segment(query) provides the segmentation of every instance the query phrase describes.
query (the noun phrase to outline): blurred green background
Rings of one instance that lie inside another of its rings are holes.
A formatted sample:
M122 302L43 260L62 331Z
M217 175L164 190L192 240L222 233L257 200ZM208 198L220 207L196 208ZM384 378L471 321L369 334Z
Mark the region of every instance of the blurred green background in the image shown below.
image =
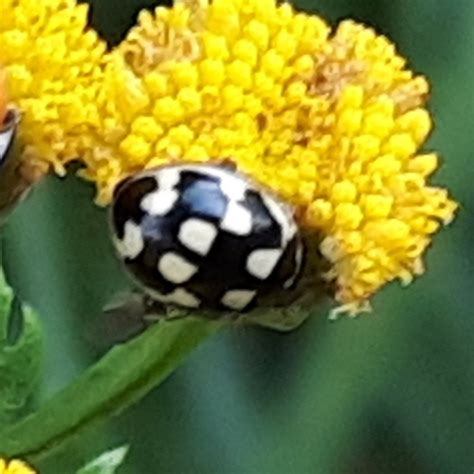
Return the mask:
M138 404L119 417L89 431L39 466L44 474L67 474L105 449L124 443L131 443L131 452L122 473L209 474L382 474L409 473L472 474L474 467L474 214L469 211L474 199L472 155L474 148L474 2L438 0L298 0L298 7L319 13L334 23L349 16L366 22L392 38L415 70L426 73L434 85L431 106L437 127L427 147L440 150L444 163L434 182L448 186L463 206L453 226L439 234L427 257L427 273L406 290L393 283L375 298L373 315L331 323L317 313L302 329L286 336L251 328L228 329L199 348L180 370ZM47 342L43 399L62 388L101 355L92 341L89 334L100 316L100 307L126 282L114 258L108 238L105 212L92 205L93 187L72 177L62 181L52 178L42 184L9 222L4 238L7 275L21 297L34 304L43 316ZM141 7L157 4L150 0L94 0L90 21L113 44L121 39Z

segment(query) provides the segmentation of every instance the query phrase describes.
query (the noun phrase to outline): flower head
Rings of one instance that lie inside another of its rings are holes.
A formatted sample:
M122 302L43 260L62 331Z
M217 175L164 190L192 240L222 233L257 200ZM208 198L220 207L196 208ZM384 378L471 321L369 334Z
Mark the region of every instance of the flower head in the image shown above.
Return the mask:
M200 161L232 159L237 167L293 204L302 227L317 240L317 245L331 266L325 277L334 284L336 297L345 312L356 313L364 309L370 296L386 283L399 278L404 284L423 271L422 255L430 243L432 234L452 219L456 206L444 189L428 186L428 179L438 166L436 153L419 152L432 128L430 115L424 107L429 89L426 79L411 72L388 39L353 21L343 21L334 32L320 17L297 12L287 3L278 4L276 0L181 0L171 8L159 7L153 12L141 12L138 24L119 47L104 57L103 48L91 33L84 35L82 11L65 0L63 13L74 16L77 34L67 61L57 61L57 99L44 108L45 90L38 94L41 113L54 115L38 133L48 140L35 140L35 149L58 168L79 152L85 166L82 175L97 183L99 203L108 204L116 183L135 172L177 161ZM10 74L17 88L25 81L15 68ZM25 99L22 104L37 118L37 110ZM67 120L59 128L57 118L65 112ZM32 127L28 127L24 138L31 138ZM60 144L52 153L50 143ZM62 67L72 74L62 75ZM16 44L10 38L9 50ZM40 79L47 76L38 69Z
M104 85L99 104L102 128L94 134L102 140L83 157L87 167L84 174L99 186L99 201L107 203L118 180L136 171L178 160L201 161L232 158L241 170L273 188L297 204L304 204L313 193L315 169L311 162L300 171L301 154L307 152L302 121L305 108L322 106L320 97L310 97L308 91L315 68L315 55L325 50L330 29L321 18L296 13L289 4L276 5L274 0L217 0L210 3L193 1L177 2L173 8L158 7L154 13L145 11L140 14L138 26L132 29L127 38L112 54L106 69ZM295 195L300 173L311 179L311 184Z
M376 35L374 31L347 20L338 27L323 54L318 55L309 94L316 97L323 97L328 104L328 109L311 120L308 148L315 150L318 188L311 203L305 209L305 221L311 227L320 228L323 238L320 249L333 266L326 278L336 281L336 298L345 305L340 309L355 312L363 308L365 301L384 284L395 279L407 284L424 270L422 256L431 241L431 235L452 220L457 204L449 198L446 190L428 186L429 176L437 169L438 161L437 154L419 152L432 127L431 117L424 107L429 89L426 78L415 75L405 67L405 60L396 54L394 46L385 37Z
M35 474L35 471L33 470L27 465L23 462L18 460L13 460L9 462L5 461L5 460L0 458L0 474Z
M99 40L96 33L86 29L87 8L85 4L77 5L75 0L3 0L0 4L0 67L0 75L5 74L11 104L19 109L22 115L22 125L19 130L19 136L22 147L22 156L28 163L45 162L53 166L58 173L63 174L65 163L79 156L88 136L84 131L99 123L97 111L93 104L100 84L101 65L104 60L105 45Z

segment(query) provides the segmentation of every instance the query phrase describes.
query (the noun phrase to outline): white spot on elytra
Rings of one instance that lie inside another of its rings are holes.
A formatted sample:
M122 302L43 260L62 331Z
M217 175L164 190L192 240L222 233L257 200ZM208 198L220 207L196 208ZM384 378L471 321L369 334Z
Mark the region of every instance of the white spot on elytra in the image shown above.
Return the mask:
M262 199L269 212L273 218L279 225L281 229L282 235L281 245L284 249L288 243L295 235L297 231L297 227L289 210L285 208L274 200L274 199L262 193Z
M162 303L167 303L192 308L198 308L201 302L197 297L188 291L182 288L177 288L172 292L166 295L154 290L148 288L144 290L154 299Z
M177 284L183 283L189 280L199 269L179 255L173 252L170 252L163 255L158 262L158 269L164 278L170 282Z
M117 250L122 257L125 258L134 259L140 254L144 247L144 242L142 233L139 225L130 220L125 223L124 228L124 235L123 239L117 239L115 243Z
M252 228L252 216L249 210L241 205L234 202L230 202L227 207L225 215L220 225L221 229L234 234L239 235L250 235Z
M282 254L282 249L260 249L252 252L247 259L246 267L249 273L257 278L264 280L270 276Z
M256 291L252 290L231 290L227 291L221 300L222 304L231 309L236 310L241 310L245 308L253 299L256 295Z
M1 133L0 134L0 162L11 144L13 138L14 132L14 127L13 127Z
M168 213L173 207L179 196L177 192L173 190L164 190L158 189L160 190L150 193L143 198L140 204L141 209L151 215L155 215L162 216Z
M220 187L224 195L228 197L232 201L240 201L244 199L247 186L245 181L239 177L234 176L228 173L224 173L221 177Z
M156 177L158 181L159 189L164 191L168 191L173 189L180 181L180 172L178 168L170 167L161 169L157 172Z
M196 218L190 218L181 225L178 235L179 241L189 249L203 256L207 255L217 235L217 229L213 224Z

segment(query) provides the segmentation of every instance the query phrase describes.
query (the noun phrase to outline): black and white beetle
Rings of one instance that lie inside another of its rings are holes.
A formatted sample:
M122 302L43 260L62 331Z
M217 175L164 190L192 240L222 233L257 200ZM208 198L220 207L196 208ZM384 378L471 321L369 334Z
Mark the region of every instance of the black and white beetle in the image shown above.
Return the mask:
M237 312L246 311L258 304L260 297L275 291L288 291L295 285L303 267L304 253L302 240L290 208L270 192L255 184L248 178L225 165L213 164L181 164L167 166L142 172L125 180L117 186L111 210L111 224L114 243L118 254L127 269L151 299L166 305Z

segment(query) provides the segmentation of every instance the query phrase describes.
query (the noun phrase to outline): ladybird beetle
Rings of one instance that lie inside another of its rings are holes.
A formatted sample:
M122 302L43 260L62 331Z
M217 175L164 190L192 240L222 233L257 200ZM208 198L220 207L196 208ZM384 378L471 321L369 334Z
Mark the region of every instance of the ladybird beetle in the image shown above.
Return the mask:
M304 253L303 243L290 207L247 177L226 166L209 164L182 164L167 166L139 173L123 181L117 186L111 208L111 226L115 247L126 268L152 299L161 303L186 307L245 312L258 304L259 297L274 291L287 291L294 287L302 270Z

